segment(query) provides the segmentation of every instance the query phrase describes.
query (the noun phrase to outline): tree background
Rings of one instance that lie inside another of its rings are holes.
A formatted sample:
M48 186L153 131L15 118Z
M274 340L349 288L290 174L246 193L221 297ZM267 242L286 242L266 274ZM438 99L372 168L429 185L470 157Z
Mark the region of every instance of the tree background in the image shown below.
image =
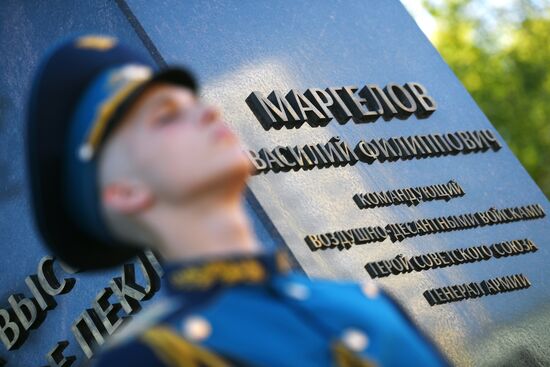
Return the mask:
M424 17L419 17L418 9L420 0L412 0L403 2L423 29L427 13L433 29L428 34L429 38L525 167L547 197L550 197L550 0L421 0Z

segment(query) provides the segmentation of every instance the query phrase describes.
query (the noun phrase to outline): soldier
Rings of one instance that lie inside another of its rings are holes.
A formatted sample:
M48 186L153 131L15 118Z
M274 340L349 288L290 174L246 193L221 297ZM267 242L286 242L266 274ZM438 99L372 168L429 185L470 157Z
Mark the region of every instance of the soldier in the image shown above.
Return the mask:
M204 104L199 97L195 80L184 68L175 67L158 70L148 59L119 43L115 38L99 36L80 36L61 42L48 54L35 78L30 101L28 119L29 166L33 207L37 224L45 242L62 261L81 269L99 269L123 263L147 247L161 254L165 271L163 286L167 294L113 337L108 346L91 360L94 366L307 366L439 366L447 364L435 347L423 336L397 304L371 282L363 284L310 279L290 267L284 251L267 251L258 243L242 205L243 188L252 168L236 137L226 126L217 108Z

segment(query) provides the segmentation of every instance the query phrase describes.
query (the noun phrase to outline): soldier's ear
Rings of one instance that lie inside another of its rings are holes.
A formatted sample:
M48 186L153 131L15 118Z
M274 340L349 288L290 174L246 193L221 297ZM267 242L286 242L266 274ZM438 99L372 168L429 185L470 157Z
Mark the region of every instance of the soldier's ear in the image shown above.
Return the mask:
M150 189L142 183L128 180L123 180L121 181L115 181L104 186L101 193L103 205L109 210L121 214L132 215L137 214L150 207L153 202L153 195Z

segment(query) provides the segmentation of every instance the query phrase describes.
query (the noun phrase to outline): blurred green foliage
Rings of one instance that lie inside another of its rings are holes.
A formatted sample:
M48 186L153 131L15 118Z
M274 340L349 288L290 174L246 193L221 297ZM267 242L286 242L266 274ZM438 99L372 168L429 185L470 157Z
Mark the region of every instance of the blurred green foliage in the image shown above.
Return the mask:
M486 1L466 0L450 0L446 1L424 0L423 5L434 17L437 23L437 29L432 41L441 54L471 94L481 108L546 195L550 198L550 3L546 1L506 0L492 6Z

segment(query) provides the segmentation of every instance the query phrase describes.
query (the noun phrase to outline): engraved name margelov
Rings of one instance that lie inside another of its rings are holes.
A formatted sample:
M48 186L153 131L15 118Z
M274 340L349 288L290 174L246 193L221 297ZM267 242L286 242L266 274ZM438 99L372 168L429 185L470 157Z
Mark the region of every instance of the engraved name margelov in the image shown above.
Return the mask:
M254 91L247 97L246 102L265 130L285 128L297 128L306 123L313 127L325 126L335 118L342 125L351 120L357 123L363 123L374 122L380 117L387 121L394 118L406 119L413 114L418 118L427 118L436 110L437 106L435 100L429 96L426 88L421 84L414 82L409 82L402 85L395 83L389 83L383 88L375 84L367 84L360 89L355 86L348 86L322 89L316 88L310 88L303 92L292 89L285 94L280 91L273 91L266 97L262 93Z

